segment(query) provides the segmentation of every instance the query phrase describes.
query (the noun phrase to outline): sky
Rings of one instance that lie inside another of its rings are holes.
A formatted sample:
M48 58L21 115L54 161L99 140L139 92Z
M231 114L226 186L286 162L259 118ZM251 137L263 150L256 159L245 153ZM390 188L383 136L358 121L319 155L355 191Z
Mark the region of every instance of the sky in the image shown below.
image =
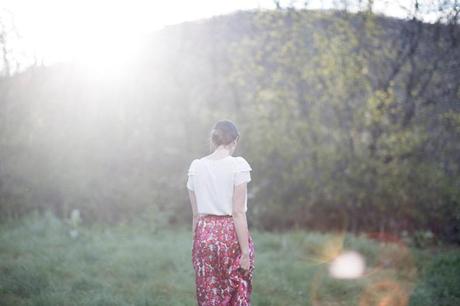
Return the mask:
M275 9L274 1L270 0L167 0L47 0L0 0L0 17L6 27L14 23L20 38L10 38L10 46L17 50L22 50L24 60L33 58L42 63L47 64L68 60L99 61L106 58L109 53L112 57L130 56L140 44L144 36L167 25L206 18L218 15L231 13L238 10L263 9ZM402 0L394 1L376 0L374 12L380 13L395 17L403 18L408 15L404 8L411 9L415 0ZM342 2L338 0L310 0L308 5L309 9L327 9ZM285 6L290 3L303 8L305 1L291 1L280 1ZM120 38L125 43L120 47Z

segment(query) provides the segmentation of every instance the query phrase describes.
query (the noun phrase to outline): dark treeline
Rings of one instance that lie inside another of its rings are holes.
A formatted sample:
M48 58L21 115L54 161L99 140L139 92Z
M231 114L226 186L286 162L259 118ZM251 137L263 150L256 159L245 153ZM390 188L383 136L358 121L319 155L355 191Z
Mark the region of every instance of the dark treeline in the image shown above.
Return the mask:
M167 217L170 223L189 224L191 214L185 186L187 170L191 160L209 153L208 132L215 121L227 117L240 127L241 141L235 155L244 155L253 168L252 181L249 185L248 213L251 226L266 230L300 228L323 230L377 231L392 232L430 230L445 240L460 242L460 30L457 24L426 24L416 19L402 20L366 13L282 9L274 11L239 12L202 21L170 26L155 34L128 68L97 73L78 65L64 64L48 67L35 67L0 81L0 213L3 218L13 218L34 209L51 209L59 215L67 217L72 209L79 208L85 221L117 222L148 213L158 219Z

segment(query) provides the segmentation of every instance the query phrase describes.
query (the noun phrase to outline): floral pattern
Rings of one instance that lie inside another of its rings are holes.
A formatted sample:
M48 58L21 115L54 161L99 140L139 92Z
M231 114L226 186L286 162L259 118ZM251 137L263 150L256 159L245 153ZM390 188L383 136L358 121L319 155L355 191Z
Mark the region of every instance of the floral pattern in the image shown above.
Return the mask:
M226 305L231 306L250 306L252 287L252 282L255 265L255 246L250 232L248 232L249 252L249 258L250 266L247 276L240 266L241 250L239 244L235 226L232 216L202 215L198 220L195 228L193 245L192 250L192 261L195 272L196 292L197 301L199 306L213 306L217 305L222 306Z

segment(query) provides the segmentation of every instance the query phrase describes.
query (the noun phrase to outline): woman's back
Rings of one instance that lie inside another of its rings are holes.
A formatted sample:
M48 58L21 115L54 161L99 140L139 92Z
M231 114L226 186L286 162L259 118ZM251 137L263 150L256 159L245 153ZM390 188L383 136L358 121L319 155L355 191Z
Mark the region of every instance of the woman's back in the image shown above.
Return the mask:
M219 159L212 159L208 157L203 157L198 159L194 159L190 165L188 172L187 188L194 191L196 197L198 214L232 215L233 195L234 186L251 181L250 172L252 169L248 162L241 156L236 157L229 155ZM247 211L247 195L245 201L245 211Z

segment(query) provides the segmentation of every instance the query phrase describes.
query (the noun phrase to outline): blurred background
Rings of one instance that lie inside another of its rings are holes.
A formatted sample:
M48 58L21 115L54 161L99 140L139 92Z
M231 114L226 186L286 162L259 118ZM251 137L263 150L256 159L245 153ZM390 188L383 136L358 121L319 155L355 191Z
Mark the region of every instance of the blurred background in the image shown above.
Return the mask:
M210 153L208 136L213 124L222 118L234 121L242 134L235 156L243 155L252 166L252 180L248 187L248 227L260 235L260 255L265 247L279 250L302 245L303 234L288 236L291 231L307 233L339 233L339 240L321 240L330 254L337 255L337 245L343 245L345 233L384 241L410 241L411 246L423 248L444 246L457 250L460 239L460 2L455 0L421 1L406 0L266 1L46 1L3 0L0 6L0 212L4 252L11 261L25 250L38 250L26 242L22 250L15 244L26 239L33 229L46 236L49 229L63 222L72 230L80 226L103 228L145 222L147 230L165 228L174 240L179 229L190 230L191 210L185 185L190 161ZM33 284L52 284L53 276L30 280L30 273L11 268L5 268L0 296L12 304L25 302L20 297L49 293L49 287L36 289ZM275 286L269 281L254 292L257 305L330 305L310 291L309 297L290 292L264 291ZM160 281L153 287L161 289L156 298L144 297L154 305L193 304L193 282L185 283L190 295L180 300L173 289ZM454 305L460 301L459 287L455 287L443 302L423 283L414 305ZM341 305L373 305L367 292L359 304L353 295ZM88 279L74 283L79 291L97 287ZM48 215L48 221L19 221L33 214ZM105 255L88 246L89 262ZM281 297L299 299L271 304L265 297ZM102 304L112 305L125 302L109 299L99 295ZM406 305L410 298L403 299L378 305ZM13 280L29 278L27 289ZM150 241L151 251L166 242ZM458 250L453 263L460 270ZM61 293L64 305L70 293ZM446 263L446 274L453 266Z

